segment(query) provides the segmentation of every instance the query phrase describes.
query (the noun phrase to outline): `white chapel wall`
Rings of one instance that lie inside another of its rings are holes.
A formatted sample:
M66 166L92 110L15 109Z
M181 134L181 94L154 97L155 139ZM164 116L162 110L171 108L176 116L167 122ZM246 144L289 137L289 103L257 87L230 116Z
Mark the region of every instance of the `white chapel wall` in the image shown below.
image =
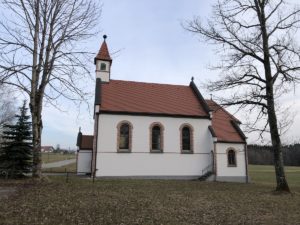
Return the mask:
M97 176L198 176L202 174L202 169L212 162L210 153L213 148L210 134L207 128L212 122L207 119L178 118L170 117L133 116L129 115L116 115L100 114L99 119L99 128L97 160ZM117 124L124 120L128 121L133 125L132 136L132 148L131 153L117 153ZM164 141L163 153L150 153L150 133L149 126L155 122L160 122L164 127ZM180 145L180 126L185 123L191 124L194 130L193 134L194 144L194 154L181 154Z
M229 143L217 143L216 146L216 160L217 166L216 170L217 174L217 180L224 181L245 181L246 173L245 151L245 145L243 144ZM229 149L234 149L236 153L236 167L232 167L228 166L227 151Z

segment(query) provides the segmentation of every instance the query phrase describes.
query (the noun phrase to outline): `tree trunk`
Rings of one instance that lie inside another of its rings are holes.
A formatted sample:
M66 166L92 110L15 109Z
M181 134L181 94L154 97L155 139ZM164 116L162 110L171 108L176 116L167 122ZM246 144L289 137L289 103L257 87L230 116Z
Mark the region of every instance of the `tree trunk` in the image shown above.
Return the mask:
M267 108L269 123L272 144L274 157L274 162L277 186L276 187L276 191L283 191L290 192L286 179L285 174L283 160L280 137L277 124L277 118L275 110L274 97L274 91L273 86L274 88L272 73L270 58L269 45L269 38L266 24L267 20L265 14L265 2L261 2L256 0L255 3L257 8L257 12L261 27L262 35L263 46L264 60L264 66L266 82L266 92Z
M32 177L41 177L41 129L42 131L41 115L38 109L39 101L36 100L40 97L37 96L38 78L39 74L38 69L38 49L39 31L40 27L39 26L39 18L40 14L39 12L40 8L40 4L39 0L35 2L35 19L34 42L33 54L32 75L31 85L30 102L30 110L32 118L33 145L33 166Z
M37 178L41 177L42 173L41 168L42 164L41 157L41 142L42 126L42 122L41 113L38 113L41 111L39 106L36 105L32 107L31 108L32 122L33 142L33 169L32 176Z
M274 103L273 90L273 84L270 84L270 85L267 89L268 102L267 100L268 107L268 110L269 124L271 136L272 145L274 157L274 162L277 186L276 187L276 191L281 191L290 192L290 191L285 175L283 159L282 151L282 147L279 133L278 131L277 120Z

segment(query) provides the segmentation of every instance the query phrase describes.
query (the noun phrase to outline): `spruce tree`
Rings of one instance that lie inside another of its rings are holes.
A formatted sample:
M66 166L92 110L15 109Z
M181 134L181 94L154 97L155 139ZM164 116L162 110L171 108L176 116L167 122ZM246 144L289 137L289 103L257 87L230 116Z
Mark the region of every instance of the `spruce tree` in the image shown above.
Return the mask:
M30 118L27 114L26 101L24 101L23 105L20 109L20 114L15 115L16 123L12 125L8 124L4 125L3 138L3 142L1 143L0 158L0 167L8 173L9 177L13 178L20 177L27 173L31 171L32 163L32 135Z

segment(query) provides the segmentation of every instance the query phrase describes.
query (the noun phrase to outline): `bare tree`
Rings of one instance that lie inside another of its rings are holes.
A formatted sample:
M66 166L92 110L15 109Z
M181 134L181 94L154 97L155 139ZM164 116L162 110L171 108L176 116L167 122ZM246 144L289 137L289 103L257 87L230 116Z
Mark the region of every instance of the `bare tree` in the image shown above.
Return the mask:
M199 17L193 19L185 24L186 29L199 35L203 40L218 46L217 52L221 55L221 63L214 69L221 69L221 74L220 79L216 81L211 81L206 84L209 91L230 91L231 95L227 98L220 98L224 105L237 105L241 108L245 108L251 111L258 111L256 122L266 117L264 126L258 130L263 133L269 129L270 133L274 156L274 161L277 185L276 190L290 192L289 187L286 179L283 162L281 139L279 131L279 124L277 118L277 107L276 103L282 95L293 89L292 87L299 81L297 74L300 70L300 49L296 42L295 38L300 25L300 21L299 17L300 11L296 6L291 6L283 0L219 0L213 7L213 17L203 24Z
M42 128L42 114L43 102L46 100L55 106L56 100L60 97L64 97L73 101L77 100L82 101L86 101L86 94L84 91L85 78L90 76L87 63L91 57L87 51L81 47L83 42L97 33L97 29L101 12L101 8L99 1L93 0L3 0L2 5L6 10L10 15L1 20L0 25L0 79L3 83L15 86L27 94L30 100L29 104L32 117L33 143L33 177L41 177L41 155L40 151Z

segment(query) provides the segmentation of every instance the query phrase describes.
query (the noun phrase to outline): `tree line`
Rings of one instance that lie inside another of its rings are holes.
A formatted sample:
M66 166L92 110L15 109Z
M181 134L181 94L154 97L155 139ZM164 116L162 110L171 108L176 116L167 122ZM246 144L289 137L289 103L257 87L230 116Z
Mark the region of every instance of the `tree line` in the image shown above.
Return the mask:
M249 164L262 165L273 165L274 163L274 155L272 146L262 145L248 145L248 160ZM289 166L300 166L300 143L295 143L297 144L287 145L283 146L282 148L284 165Z

